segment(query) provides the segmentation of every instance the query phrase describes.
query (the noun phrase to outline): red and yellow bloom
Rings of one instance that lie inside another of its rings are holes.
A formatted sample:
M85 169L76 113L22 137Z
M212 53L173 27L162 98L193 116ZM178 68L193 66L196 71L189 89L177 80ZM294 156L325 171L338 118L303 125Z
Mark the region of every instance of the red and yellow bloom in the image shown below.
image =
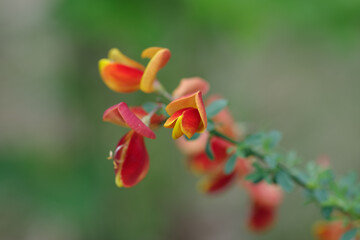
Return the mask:
M171 55L169 50L165 48L151 47L144 50L142 54L142 58L150 58L149 64L145 67L141 64L127 57L117 49L111 49L107 59L101 59L99 62L99 66L100 74L105 84L112 90L117 92L126 93L136 91L140 89L146 93L153 92L157 88L156 76L157 72L166 65Z
M122 126L132 128L129 132L123 136L117 145L114 155L112 158L114 163L115 173L115 182L118 187L132 187L141 181L147 174L149 167L149 158L144 141L144 137L155 139L155 134L141 119L147 118L147 113L140 107L129 108L126 103L122 102L111 107L104 112L103 119L106 121ZM157 126L163 119L162 117L154 114L148 121L149 125Z
M115 172L115 182L118 187L124 187L128 188L133 186L140 182L146 175L148 171L149 167L149 158L148 153L146 149L143 136L139 134L133 130L131 130L121 138L116 148L113 159Z
M164 127L169 128L173 128L172 135L173 139L177 139L184 134L189 138L190 138L197 132L201 133L206 129L207 125L207 121L206 114L201 92L200 91L196 92L196 93L179 98L173 101L167 105L166 110L170 116L166 122L165 121Z
M352 224L345 224L343 221L339 220L336 220L332 221L321 221L317 222L314 226L314 234L317 240L337 240L341 239L342 235L352 228ZM354 238L354 240L356 240L360 239L359 237Z

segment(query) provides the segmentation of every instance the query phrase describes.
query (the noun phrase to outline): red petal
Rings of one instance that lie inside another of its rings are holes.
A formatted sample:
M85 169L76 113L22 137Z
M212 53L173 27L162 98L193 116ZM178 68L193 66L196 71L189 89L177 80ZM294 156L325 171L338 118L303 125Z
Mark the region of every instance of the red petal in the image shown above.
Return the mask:
M118 110L118 104L117 104L113 106L112 106L105 111L103 115L103 121L109 122L115 124L125 127L127 127L127 125L124 120L122 116L120 114Z
M124 120L128 125L131 128L136 132L143 136L151 139L155 139L156 137L155 133L148 127L132 112L131 112L129 108L125 102L121 102L118 106L119 113L120 113Z
M253 231L263 231L268 229L273 223L275 219L276 213L276 209L277 208L264 206L255 202L254 202L252 206L248 223L249 228Z
M181 128L183 133L189 138L190 138L195 134L198 129L201 119L199 113L197 109L189 109L185 111L182 113L183 117L181 123Z
M121 64L115 63L109 63L102 68L101 73L102 78L105 83L108 87L114 91L126 93L135 91L139 89L140 83L143 73L141 70Z
M164 127L167 128L173 128L175 126L175 122L183 113L183 112L187 110L189 108L183 108L185 109L181 109L171 115L164 124Z
M119 177L121 182L120 186L131 187L135 185L141 181L146 175L148 171L149 167L149 159L147 151L145 145L143 137L139 134L131 130L119 143L125 144L123 148L115 155L115 159L118 159L119 167L117 173L117 177Z
M201 189L205 192L209 194L217 193L222 191L226 189L233 181L235 175L235 171L231 174L227 175L225 174L223 169L221 168L218 173L208 177L202 182L200 184Z

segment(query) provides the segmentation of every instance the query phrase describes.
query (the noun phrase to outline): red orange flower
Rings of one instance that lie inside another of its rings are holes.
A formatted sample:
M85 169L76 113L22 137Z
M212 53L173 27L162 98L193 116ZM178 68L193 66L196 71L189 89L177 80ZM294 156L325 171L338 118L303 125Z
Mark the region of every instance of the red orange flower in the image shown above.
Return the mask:
M179 98L173 101L167 105L166 110L170 116L166 122L165 121L164 127L169 128L173 128L172 135L173 139L177 139L184 134L190 139L196 132L202 132L206 129L207 125L207 121L205 109L202 98L202 95L200 91L196 92L196 93Z
M256 184L250 183L247 184L247 188L250 196L252 200L252 205L248 223L248 225L252 231L263 231L268 229L272 225L275 220L278 207L282 201L283 197L283 192L279 186L273 184L269 184L264 181Z
M104 121L106 121L126 127L132 128L119 142L117 146L113 157L112 158L114 163L115 173L115 182L118 187L132 187L142 180L148 172L149 164L149 159L143 138L145 137L153 139L156 137L154 133L140 118L145 119L148 115L141 107L137 107L129 108L126 103L122 102L113 106L106 110L103 116ZM163 117L153 114L148 121L149 125L157 126L163 119Z
M149 167L149 157L145 145L143 136L132 130L124 136L120 140L115 151L113 160L114 164L115 174L115 182L118 187L124 187L128 188L133 186L140 182L146 175L148 171Z
M351 224L346 224L342 221L340 220L336 220L334 221L321 221L317 222L314 226L314 234L317 240L337 240L341 239L341 236L345 233L352 228ZM360 239L358 236L356 240Z
M108 59L101 59L99 62L99 66L100 74L105 84L112 90L117 92L126 93L136 91L140 89L147 93L154 91L156 88L156 75L159 70L164 67L170 58L170 51L165 48L152 47L144 50L142 54L142 58L150 58L150 61L146 67L146 68L141 64L127 57L117 49L111 49L109 52Z

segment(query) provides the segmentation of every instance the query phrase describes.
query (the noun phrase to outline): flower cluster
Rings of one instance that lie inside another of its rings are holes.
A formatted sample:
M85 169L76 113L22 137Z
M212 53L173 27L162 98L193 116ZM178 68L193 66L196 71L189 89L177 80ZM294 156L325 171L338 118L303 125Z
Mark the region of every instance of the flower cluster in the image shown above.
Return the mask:
M185 155L189 170L201 178L198 185L200 190L207 194L217 194L227 189L232 185L242 187L249 196L251 205L248 217L248 229L258 232L268 229L275 221L278 209L283 199L283 190L290 191L295 183L306 190L310 201L317 202L328 217L336 210L345 216L349 216L351 221L347 225L343 225L342 221L321 222L316 225L314 232L319 240L339 239L341 235L353 237L357 234L356 221L360 213L356 212L360 205L349 201L348 206L343 203L337 205L336 199L331 202L329 188L342 187L333 184L329 185L334 178L328 168L308 167L310 173L303 173L294 167L294 157L281 155L273 151L280 138L279 132L261 133L245 136L244 132L238 126L227 107L227 101L216 95L204 98L210 89L209 85L204 79L197 77L182 79L176 89L170 94L165 89L157 78L157 74L168 62L171 55L169 49L157 47L149 47L142 52L141 57L151 59L145 66L129 58L117 49L110 49L108 58L99 60L99 68L101 77L104 82L111 90L121 93L129 93L139 90L145 93L156 93L168 100L147 103L141 106L135 106L129 107L126 102L121 102L108 108L103 115L103 120L130 129L119 141L109 158L113 160L115 172L115 182L118 187L130 188L134 186L144 179L149 169L149 156L145 145L144 137L155 140L156 136L153 130L161 126L172 129L172 136L181 152ZM360 198L359 194L353 196L354 200ZM346 190L351 190L352 186L348 185Z

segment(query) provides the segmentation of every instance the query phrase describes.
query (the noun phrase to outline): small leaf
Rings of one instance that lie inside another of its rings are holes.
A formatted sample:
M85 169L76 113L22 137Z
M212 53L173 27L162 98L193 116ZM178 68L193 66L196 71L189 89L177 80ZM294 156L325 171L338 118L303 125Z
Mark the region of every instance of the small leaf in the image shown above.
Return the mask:
M228 102L228 101L224 99L220 99L213 102L207 107L206 108L206 113L208 118L211 118L215 116L216 115L227 106Z
M184 135L186 140L190 141L195 140L201 135L199 133L195 133L191 138L189 138L185 135Z
M268 146L271 150L272 149L277 146L280 141L282 137L282 136L281 132L273 130L274 131L272 131L267 134L268 140Z
M314 191L314 195L317 200L321 203L322 203L328 200L328 192L324 189L317 189L315 190Z
M213 152L211 148L211 144L210 141L211 143L210 139L212 138L209 138L206 145L205 151L210 160L214 160L214 156Z
M358 229L354 228L355 229L352 229L348 231L342 235L341 240L350 240L354 239L354 238L356 235Z
M277 159L275 155L270 155L272 156L266 156L264 160L270 169L275 169L277 166Z
M280 171L276 174L275 178L277 183L287 192L289 192L293 190L294 184L292 180L289 175L285 172L284 171Z
M237 161L236 162L237 158L237 155L235 154L233 154L227 161L225 165L224 171L227 175L233 172Z
M253 173L252 173L246 176L245 179L245 180L250 181L254 183L257 183L263 180L264 178L263 174L262 174L259 172L255 172Z
M213 129L214 131L215 126L213 122L212 121L208 121L207 125L207 129L210 133Z
M321 210L321 212L324 218L328 220L331 218L331 215L333 211L333 208L331 207L323 207Z
M149 113L153 111L154 109L158 107L158 104L153 102L147 102L143 104L142 107L147 113Z

